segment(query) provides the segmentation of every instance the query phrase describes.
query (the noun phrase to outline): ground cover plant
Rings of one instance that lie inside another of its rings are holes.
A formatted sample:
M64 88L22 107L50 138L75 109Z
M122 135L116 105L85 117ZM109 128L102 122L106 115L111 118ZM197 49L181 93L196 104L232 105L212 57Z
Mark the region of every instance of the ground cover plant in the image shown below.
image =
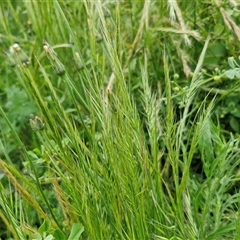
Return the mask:
M0 1L0 58L0 103L0 239L42 239L46 240L109 239L208 239L240 239L239 196L240 161L239 140L240 103L239 98L240 80L240 27L240 5L236 0L186 1L55 1Z

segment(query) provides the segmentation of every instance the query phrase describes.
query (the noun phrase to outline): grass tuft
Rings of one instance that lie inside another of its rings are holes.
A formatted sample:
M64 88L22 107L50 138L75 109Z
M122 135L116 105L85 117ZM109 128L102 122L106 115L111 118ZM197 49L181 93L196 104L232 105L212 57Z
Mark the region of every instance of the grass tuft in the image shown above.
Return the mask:
M6 1L0 3L1 32L0 43L3 51L0 69L3 79L0 85L1 92L0 123L2 127L0 135L0 239L67 239L130 239L238 239L239 235L239 129L238 120L239 116L238 87L238 63L232 58L227 58L225 49L234 54L239 50L223 32L230 28L238 36L237 13L234 9L230 18L228 5L220 7L219 2L211 3L166 1L122 2L88 1L77 2L57 1L50 2L26 1L22 3ZM230 71L227 63L224 59L229 59ZM218 21L225 24L214 24ZM217 5L217 9L210 8Z

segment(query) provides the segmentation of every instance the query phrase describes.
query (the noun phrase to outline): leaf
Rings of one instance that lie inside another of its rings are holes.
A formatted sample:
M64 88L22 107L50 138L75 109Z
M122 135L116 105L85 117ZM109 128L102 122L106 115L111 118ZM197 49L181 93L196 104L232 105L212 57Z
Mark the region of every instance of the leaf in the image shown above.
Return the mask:
M236 78L240 79L240 69L238 69L240 68L236 69L235 74Z
M42 238L41 234L37 232L38 233L34 233L32 240L42 240Z
M15 86L13 86L6 89L7 97L7 101L5 105L6 108L8 113L8 117L9 117L11 122L15 122L19 127L25 124L25 118L28 117L31 112L35 112L35 107L33 102L29 100L29 99L26 93L21 89Z
M214 42L216 43L209 44L209 47L206 53L204 60L204 65L208 65L208 67L213 67L217 65L219 63L220 59L224 57L226 53L226 48L223 43L218 42Z
M224 29L224 25L220 24L216 24L214 27L214 35L217 36L221 35L223 33Z
M233 130L237 132L239 132L239 121L234 117L233 116L230 120L230 125Z
M235 104L234 109L231 111L230 112L234 117L239 118L240 118L240 104Z
M54 238L54 240L65 240L66 238L66 237L62 231L58 229L56 229L53 234Z
M82 233L83 233L84 229L84 227L80 224L74 223L76 224L73 224L70 235L68 239L69 240L78 240Z
M236 67L235 65L235 61L233 57L229 57L228 59L228 63L229 65L232 69Z
M225 71L225 73L226 77L230 79L234 79L235 75L235 71L232 69Z
M51 223L48 221L44 221L40 227L39 226L38 231L40 234L44 234L43 233L48 231L50 227Z
M45 238L43 239L46 240L53 240L54 238L54 236L50 234L51 235L49 235Z

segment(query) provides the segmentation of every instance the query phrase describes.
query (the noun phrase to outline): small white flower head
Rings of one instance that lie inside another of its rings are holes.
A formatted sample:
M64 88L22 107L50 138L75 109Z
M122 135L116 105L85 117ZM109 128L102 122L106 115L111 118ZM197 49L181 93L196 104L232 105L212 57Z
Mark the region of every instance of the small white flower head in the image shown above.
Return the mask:
M43 45L43 48L46 53L49 53L49 47L47 45Z
M37 116L32 115L34 114L30 114L30 120L29 118L30 125L33 131L43 130L45 126L45 123Z
M15 43L14 44L10 46L9 50L9 54L7 54L9 58L9 62L10 66L14 66L19 64L20 63L25 67L29 65L30 61L30 59L27 54L23 51L19 45L20 44Z
M22 50L21 49L19 45L20 44L15 43L14 44L10 46L9 50L10 54L13 54L18 52Z
M51 55L52 54L57 56L56 52L54 51L52 47L48 44L46 40L43 40L43 48L46 54L50 54Z
M55 74L59 76L61 76L65 74L65 67L57 57L57 55L55 51L53 49L47 42L46 40L43 40L43 48L47 56L50 61L53 68Z

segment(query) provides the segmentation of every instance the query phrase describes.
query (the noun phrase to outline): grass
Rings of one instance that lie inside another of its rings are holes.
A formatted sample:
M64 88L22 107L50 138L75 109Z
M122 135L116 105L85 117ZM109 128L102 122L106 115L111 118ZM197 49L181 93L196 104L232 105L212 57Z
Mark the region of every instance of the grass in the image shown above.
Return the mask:
M238 37L238 28L234 21L236 12L229 17L228 12L230 5L219 10L218 2L210 4L216 7L207 17L207 3L166 1L119 2L89 1L78 2L64 1L49 1L45 2L31 1L17 2L3 1L0 14L2 31L0 35L3 52L0 70L2 74L0 108L1 119L0 166L0 239L60 239L72 240L79 239L183 239L239 239L239 146L238 105L237 94L239 89L237 61L228 70L226 48L234 56L239 53L239 48L232 43L227 32L221 35L221 31L232 28L231 38ZM221 23L215 28L213 23L216 19Z

